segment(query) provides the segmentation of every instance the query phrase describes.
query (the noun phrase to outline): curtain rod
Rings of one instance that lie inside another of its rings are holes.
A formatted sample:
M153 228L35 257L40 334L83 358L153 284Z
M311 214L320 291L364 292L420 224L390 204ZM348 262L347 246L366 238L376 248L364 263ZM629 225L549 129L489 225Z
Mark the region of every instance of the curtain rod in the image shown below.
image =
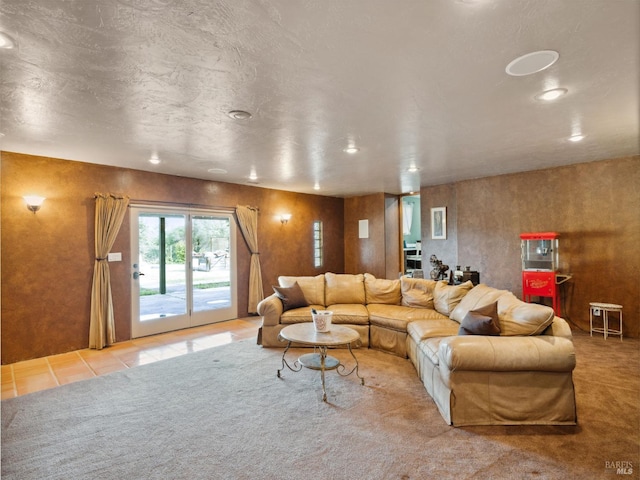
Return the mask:
M129 207L140 207L149 206L160 207L164 206L171 207L197 208L222 211L235 212L235 207L226 207L210 205L192 203L170 202L154 200L131 199L129 203Z

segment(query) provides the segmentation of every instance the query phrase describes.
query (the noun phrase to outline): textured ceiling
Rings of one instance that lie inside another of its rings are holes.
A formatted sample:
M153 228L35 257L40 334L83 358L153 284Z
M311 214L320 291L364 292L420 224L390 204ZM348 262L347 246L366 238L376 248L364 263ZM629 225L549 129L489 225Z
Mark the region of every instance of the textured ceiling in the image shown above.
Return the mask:
M6 150L234 183L256 183L263 187L348 197L372 192L405 193L427 186L471 178L639 154L640 1L632 0L275 0L268 1L220 0L1 0L0 29L15 39L17 47L0 51L2 150ZM507 64L518 56L538 50L556 50L561 56L548 70L515 78L504 73ZM568 88L568 94L554 102L542 103L533 96L554 87ZM238 109L250 111L251 119L234 121L226 112ZM566 138L577 131L587 135L582 142L568 142ZM361 150L352 156L342 150L353 143ZM147 162L154 153L162 160L158 166Z

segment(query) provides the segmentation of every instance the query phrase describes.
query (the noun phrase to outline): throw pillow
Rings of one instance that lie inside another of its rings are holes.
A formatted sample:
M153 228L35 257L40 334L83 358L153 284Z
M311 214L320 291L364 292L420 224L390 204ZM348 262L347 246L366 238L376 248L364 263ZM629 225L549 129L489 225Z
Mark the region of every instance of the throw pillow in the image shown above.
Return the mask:
M500 335L501 331L498 316L498 305L496 301L494 303L487 305L476 310L472 310L467 313L460 325L458 335L482 335L493 336Z
M325 272L325 299L327 307L337 304L365 304L365 299L364 274L336 274L329 272Z
M364 277L366 304L378 304L399 305L402 297L401 294L400 279L378 279L373 275L365 272Z
M278 282L281 287L291 287L297 282L302 290L306 300L311 305L325 306L325 277L323 273L316 276L278 276Z
M552 323L555 315L554 310L548 306L529 303L525 303L510 292L498 298L498 308L502 330L501 335L508 336L539 335Z
M401 280L402 306L434 309L434 299L433 294L437 282L429 279L422 279L403 276L402 275Z
M273 286L273 290L282 302L284 311L296 308L305 307L309 305L305 298L305 297L301 288L296 281L291 287L287 287Z
M449 285L443 281L438 281L434 290L434 304L436 311L444 315L449 316L454 309L463 298L473 287L473 284L470 280L459 285Z
M482 284L478 284L467 293L449 315L450 319L455 321L461 323L464 318L469 311L477 309L497 301L502 295L509 293L507 290L501 290Z

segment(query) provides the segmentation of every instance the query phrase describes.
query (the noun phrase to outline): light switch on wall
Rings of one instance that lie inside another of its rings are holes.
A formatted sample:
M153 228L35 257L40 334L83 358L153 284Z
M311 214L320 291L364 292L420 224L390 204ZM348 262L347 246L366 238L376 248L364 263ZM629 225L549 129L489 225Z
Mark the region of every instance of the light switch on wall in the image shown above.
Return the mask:
M109 253L107 259L110 262L122 261L122 254L121 252L117 252L115 253Z

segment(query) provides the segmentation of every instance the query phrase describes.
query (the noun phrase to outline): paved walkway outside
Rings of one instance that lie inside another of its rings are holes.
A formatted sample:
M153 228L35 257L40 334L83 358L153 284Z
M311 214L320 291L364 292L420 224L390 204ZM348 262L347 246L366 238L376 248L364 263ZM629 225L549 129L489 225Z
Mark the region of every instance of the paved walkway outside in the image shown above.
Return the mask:
M186 293L184 285L173 288L168 288L167 294L147 295L140 297L140 315L142 319L156 318L169 315L184 314L186 309ZM231 304L231 296L230 287L218 287L207 289L195 289L193 293L193 307L195 312L221 308L228 308Z

